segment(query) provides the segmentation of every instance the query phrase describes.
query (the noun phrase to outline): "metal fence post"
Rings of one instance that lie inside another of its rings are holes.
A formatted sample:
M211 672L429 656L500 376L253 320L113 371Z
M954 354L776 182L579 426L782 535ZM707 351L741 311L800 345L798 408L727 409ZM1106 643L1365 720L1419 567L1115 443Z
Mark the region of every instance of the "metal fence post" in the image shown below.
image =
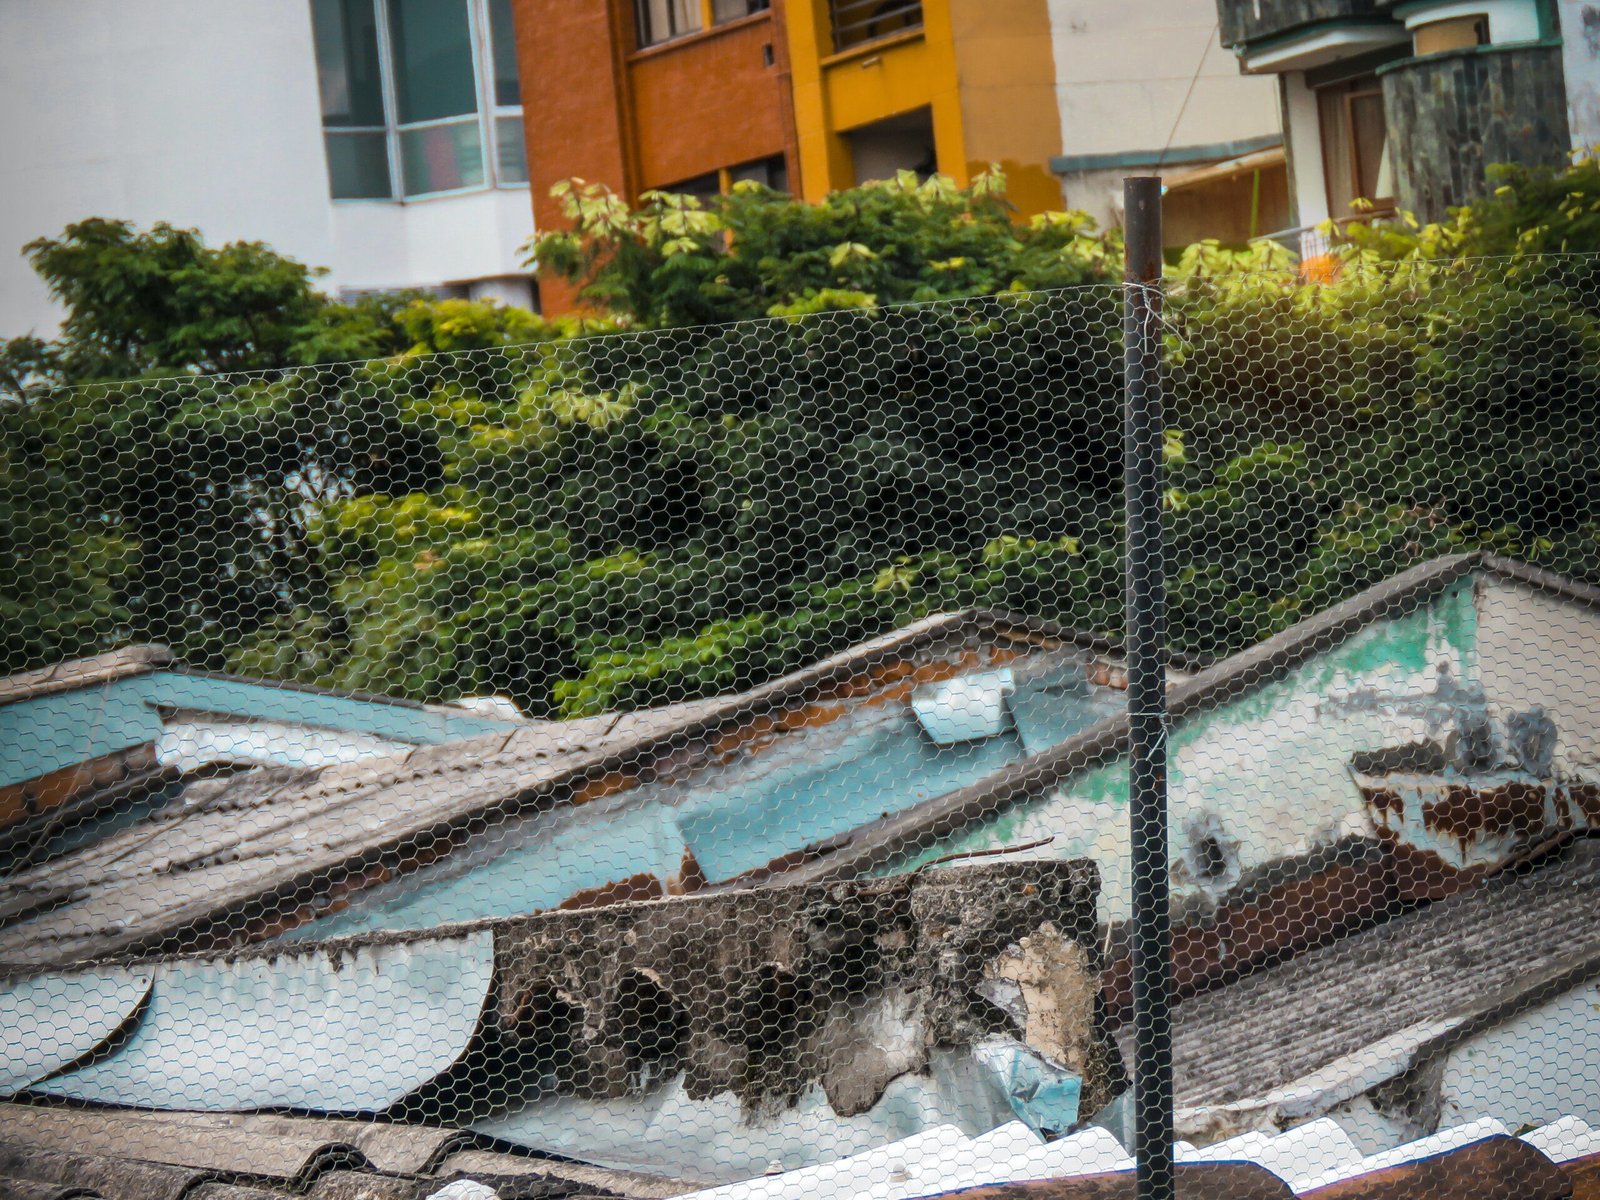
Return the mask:
M1137 1200L1171 1200L1175 1193L1170 1005L1172 980L1168 864L1165 661L1165 594L1162 540L1163 452L1164 432L1159 360L1162 261L1161 186L1159 177L1125 178L1125 417L1126 593L1130 738L1130 816L1133 882L1134 1132Z

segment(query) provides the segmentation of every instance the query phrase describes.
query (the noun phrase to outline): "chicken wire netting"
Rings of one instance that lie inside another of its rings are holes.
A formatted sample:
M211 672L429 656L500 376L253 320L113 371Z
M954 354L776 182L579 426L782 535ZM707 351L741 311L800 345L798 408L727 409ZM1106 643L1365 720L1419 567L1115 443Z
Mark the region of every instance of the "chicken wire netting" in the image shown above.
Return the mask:
M0 856L2 1175L80 1184L115 1158L145 1159L266 1193L306 1192L360 1166L401 1197L472 1177L502 1195L924 1196L968 1186L1130 1171L1131 890L1124 631L1122 288L1087 287L242 375L155 379L3 399ZM1280 272L1242 270L1189 257L1161 295L1173 950L1172 1053L1180 1177L1234 1195L1306 1193L1430 1156L1529 1196L1600 1151L1599 863L1586 837L1600 818L1600 266L1588 257L1385 264L1335 256Z

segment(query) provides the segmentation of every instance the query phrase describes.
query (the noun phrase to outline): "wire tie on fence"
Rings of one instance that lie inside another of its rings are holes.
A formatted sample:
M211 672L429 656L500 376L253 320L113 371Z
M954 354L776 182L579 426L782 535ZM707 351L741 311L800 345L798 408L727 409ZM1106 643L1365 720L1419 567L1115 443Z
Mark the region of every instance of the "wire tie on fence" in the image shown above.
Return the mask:
M1156 735L1148 744L1152 749L1164 746L1168 741L1170 729L1170 714L1164 711L1148 712L1129 712L1128 716L1130 723L1130 743L1132 735L1132 721L1142 718L1147 719L1154 718L1158 723Z

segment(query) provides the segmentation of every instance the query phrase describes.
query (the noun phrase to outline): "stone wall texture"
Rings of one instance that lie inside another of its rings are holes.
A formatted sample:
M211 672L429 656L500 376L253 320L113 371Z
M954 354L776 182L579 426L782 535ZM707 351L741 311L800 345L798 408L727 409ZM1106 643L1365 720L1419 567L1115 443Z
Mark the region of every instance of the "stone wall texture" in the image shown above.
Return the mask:
M1386 71L1382 77L1391 158L1399 206L1425 221L1442 219L1450 208L1476 200L1490 191L1487 170L1491 164L1561 165L1569 145L1560 45L1538 45L1444 54L1408 60Z

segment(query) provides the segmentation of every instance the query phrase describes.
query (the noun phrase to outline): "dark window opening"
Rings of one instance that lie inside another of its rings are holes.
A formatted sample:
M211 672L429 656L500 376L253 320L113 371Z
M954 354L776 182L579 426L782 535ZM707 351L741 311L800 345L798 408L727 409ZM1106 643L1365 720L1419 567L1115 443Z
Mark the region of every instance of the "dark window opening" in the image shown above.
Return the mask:
M771 0L712 0L712 22L719 25L744 18L769 9Z
M840 51L906 31L921 28L923 21L921 0L829 0L834 49Z
M759 183L777 192L786 192L788 188L787 167L785 158L780 154L735 167L730 170L730 184L748 180Z
M938 169L931 110L923 108L852 130L846 136L851 149L856 183L893 179L901 170L909 170L924 180Z
M702 13L700 0L635 0L638 46L643 48L700 30L702 26Z
M721 191L720 175L716 170L655 189L662 192L693 196L702 200L709 199L718 196Z

